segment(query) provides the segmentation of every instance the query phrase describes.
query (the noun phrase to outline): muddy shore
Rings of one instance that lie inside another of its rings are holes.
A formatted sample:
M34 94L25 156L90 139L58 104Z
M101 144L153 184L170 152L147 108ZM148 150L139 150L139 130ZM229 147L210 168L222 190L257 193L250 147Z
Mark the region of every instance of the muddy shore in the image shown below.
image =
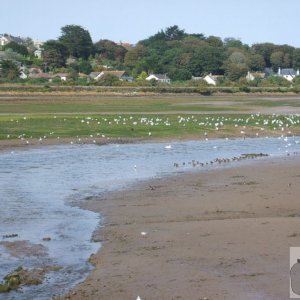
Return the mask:
M86 280L60 299L136 299L145 299L289 299L289 246L300 246L300 206L299 202L300 186L300 157L286 157L278 160L268 159L249 165L198 173L186 174L140 184L127 191L111 193L102 197L91 199L85 203L85 208L101 213L104 217L103 225L94 232L94 240L102 240L102 249L90 258L96 268Z

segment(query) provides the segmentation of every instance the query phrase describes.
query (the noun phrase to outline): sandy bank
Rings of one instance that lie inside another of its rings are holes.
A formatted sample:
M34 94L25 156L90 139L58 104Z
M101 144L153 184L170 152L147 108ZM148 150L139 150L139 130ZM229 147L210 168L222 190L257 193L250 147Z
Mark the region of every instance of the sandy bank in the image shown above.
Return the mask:
M94 238L103 240L103 247L92 259L96 268L87 279L62 299L136 299L138 295L144 299L289 299L289 247L300 245L300 205L299 201L300 187L300 157L288 157L280 160L267 160L263 163L193 174L187 174L141 184L126 192L111 193L100 198L88 200L86 208L102 213L105 217L104 226L95 232Z
M90 144L105 145L113 143L123 144L126 143L134 143L143 142L143 139L125 138L86 138L88 137L77 138L63 138L57 139L53 138L48 139L44 139L41 141L38 139L16 139L0 140L0 151L13 151L18 149L23 150L35 148L40 148L46 146L56 145L85 144Z

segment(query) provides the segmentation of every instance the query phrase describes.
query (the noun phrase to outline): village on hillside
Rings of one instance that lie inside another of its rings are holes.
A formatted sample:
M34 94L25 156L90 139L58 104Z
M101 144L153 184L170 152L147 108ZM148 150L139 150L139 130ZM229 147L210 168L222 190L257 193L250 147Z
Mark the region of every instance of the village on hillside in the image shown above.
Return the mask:
M251 46L244 44L239 40L232 38L223 39L213 36L206 37L202 34L188 34L175 25L133 45L129 43L118 43L108 40L103 40L93 43L88 31L80 26L74 25L67 25L61 29L62 35L56 40L42 41L13 36L9 34L0 34L0 83L11 83L81 85L117 86L122 85L161 85L178 84L194 86L230 86L239 84L253 86L291 86L299 83L300 49L287 45L275 45L271 43L256 44Z

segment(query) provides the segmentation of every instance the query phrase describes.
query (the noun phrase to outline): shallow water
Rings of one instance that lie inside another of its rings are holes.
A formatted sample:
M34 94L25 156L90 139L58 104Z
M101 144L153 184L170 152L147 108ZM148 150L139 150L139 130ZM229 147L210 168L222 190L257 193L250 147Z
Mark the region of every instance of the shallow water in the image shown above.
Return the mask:
M1 203L0 226L0 240L9 242L26 240L33 244L42 244L48 254L44 256L22 256L14 257L0 244L0 281L7 274L19 266L29 268L50 265L60 265L63 269L48 274L43 285L24 288L17 292L6 294L0 294L0 299L49 299L54 295L61 294L84 278L91 268L87 261L90 255L99 249L101 244L90 242L92 233L99 223L100 215L70 205L80 200L112 190L125 188L137 181L173 174L191 169L193 165L186 163L194 160L205 162L210 161L216 158L230 158L246 153L266 153L276 157L300 151L299 137L291 137L287 139L280 138L217 140L180 142L168 144L164 143L134 144L97 146L98 145L74 145L52 146L0 154L0 197ZM11 234L19 234L14 238L1 238ZM43 237L50 237L51 241L44 241ZM180 168L174 168L174 163L178 163Z

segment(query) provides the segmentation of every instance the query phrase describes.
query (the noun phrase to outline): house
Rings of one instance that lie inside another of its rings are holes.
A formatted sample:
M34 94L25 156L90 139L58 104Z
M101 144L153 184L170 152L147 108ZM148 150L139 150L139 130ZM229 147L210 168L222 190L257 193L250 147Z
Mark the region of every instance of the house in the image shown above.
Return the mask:
M256 79L261 79L265 78L265 73L261 72L251 72L249 70L246 76L246 80L249 82L252 81Z
M33 44L36 49L41 49L44 43L44 42L37 39L33 41Z
M56 73L58 74L54 74L53 77L54 78L58 78L62 81L66 81L68 77L68 74L66 73Z
M198 77L192 76L192 79L190 80L196 80L194 81L203 80L203 77Z
M0 45L3 46L4 46L11 42L15 42L19 44L23 44L24 42L24 40L20 37L15 37L11 35L7 34L0 34Z
M90 73L89 77L94 80L96 81L100 80L104 76L109 74L115 76L119 78L119 80L124 81L132 82L133 81L133 77L129 76L125 71L120 71L114 70L116 71L108 71L94 72Z
M162 83L166 83L170 84L171 83L171 79L165 74L151 74L145 79L149 81L153 79L157 81Z
M7 35L1 34L0 35L0 45L3 46L4 46L10 42L10 41Z
M20 70L20 73L19 78L23 79L27 79L28 77L28 75L22 70Z
M46 79L50 82L52 81L53 77L53 75L46 73L30 73L28 77L32 79Z
M272 68L265 68L264 70L265 78L267 78L271 76L274 76L275 74Z
M282 69L279 67L278 71L277 76L282 77L291 82L292 82L295 77L298 76L299 76L299 68L297 71L293 69L290 68Z
M40 49L36 49L34 52L34 56L38 58L42 58L42 53L43 49L39 48Z
M224 77L221 75L212 75L212 73L209 74L204 77L203 76L203 80L207 82L208 84L216 86L219 79L220 81L220 79Z

